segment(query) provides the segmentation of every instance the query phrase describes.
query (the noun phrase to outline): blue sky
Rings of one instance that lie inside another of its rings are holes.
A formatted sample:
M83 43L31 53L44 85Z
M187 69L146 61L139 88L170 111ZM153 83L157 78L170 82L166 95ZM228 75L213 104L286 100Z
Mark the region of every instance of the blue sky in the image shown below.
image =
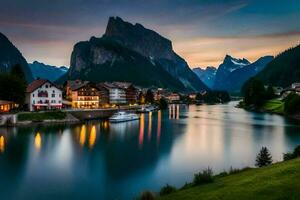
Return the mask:
M298 44L300 37L300 0L294 0L231 0L160 0L149 1L145 0L17 0L1 0L0 13L0 31L9 37L14 44L20 49L29 62L36 60L55 65L69 65L73 45L78 41L87 40L92 36L100 37L104 32L109 16L120 16L125 20L134 23L138 22L172 40L175 51L187 60L191 67L199 66L204 67L209 65L218 66L227 53L236 57L244 57L252 61L264 55L275 55L285 49Z

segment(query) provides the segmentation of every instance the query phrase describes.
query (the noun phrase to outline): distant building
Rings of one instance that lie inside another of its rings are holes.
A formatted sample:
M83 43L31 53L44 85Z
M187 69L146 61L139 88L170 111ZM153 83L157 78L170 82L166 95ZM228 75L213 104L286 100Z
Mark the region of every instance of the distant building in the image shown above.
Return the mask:
M0 113L5 113L11 111L13 109L18 108L19 105L13 102L4 100L0 100Z
M291 86L292 89L297 89L298 88L299 90L300 86L300 83L293 83Z
M173 102L180 101L180 95L176 93L171 93L171 94L167 96L167 98L169 102Z
M26 90L26 99L25 101L28 106L30 111L40 110L57 109L61 109L62 107L62 92L58 87L48 80L40 79L38 79L29 84Z
M114 82L113 84L116 86L125 90L126 100L127 103L129 104L133 104L137 103L137 101L138 89L133 86L133 84L125 82Z
M68 81L67 86L66 92L69 100L70 99L71 99L73 108L90 109L100 108L99 107L99 101L100 91L97 86L93 83L88 81L83 81L77 80L75 81Z
M116 85L112 83L108 83L106 82L101 85L106 88L109 92L109 104L125 104L127 103L126 96L126 90L123 88L119 87Z
M189 94L189 98L192 100L196 100L197 94L195 93L191 93L193 94Z

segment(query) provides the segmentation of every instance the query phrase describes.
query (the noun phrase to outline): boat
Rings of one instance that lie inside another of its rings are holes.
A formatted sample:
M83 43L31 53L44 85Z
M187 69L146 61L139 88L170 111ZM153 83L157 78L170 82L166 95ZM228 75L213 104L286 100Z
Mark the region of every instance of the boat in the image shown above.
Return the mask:
M122 111L120 111L112 115L109 119L110 122L114 123L123 122L137 120L139 119L139 115L138 115L134 113L129 113Z

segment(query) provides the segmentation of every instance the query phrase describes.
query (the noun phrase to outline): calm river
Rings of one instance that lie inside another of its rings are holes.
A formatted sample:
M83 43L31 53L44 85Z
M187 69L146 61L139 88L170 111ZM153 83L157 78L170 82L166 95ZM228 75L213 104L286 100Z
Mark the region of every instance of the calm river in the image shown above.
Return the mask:
M256 155L262 146L267 146L271 151L274 161L282 161L282 154L293 149L296 145L300 145L300 125L277 115L261 114L248 112L234 107L237 102L232 102L225 105L210 105L194 106L172 105L169 110L142 115L140 121L111 124L107 122L90 122L80 125L60 126L41 126L22 128L0 128L0 199L81 199L131 199L146 189L157 191L167 183L177 186L182 186L186 181L191 181L194 173L211 166L216 174L231 167L238 168L254 165Z

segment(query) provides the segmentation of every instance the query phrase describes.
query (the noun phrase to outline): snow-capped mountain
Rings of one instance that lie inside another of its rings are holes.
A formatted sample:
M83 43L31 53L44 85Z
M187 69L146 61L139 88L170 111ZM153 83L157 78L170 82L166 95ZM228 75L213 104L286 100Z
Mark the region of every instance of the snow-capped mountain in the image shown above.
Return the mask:
M203 82L210 88L212 88L214 84L215 80L215 78L217 70L215 67L210 66L203 69L201 67L197 67L193 69L193 71L199 78Z
M47 79L51 81L55 81L63 75L68 71L68 68L63 66L59 67L48 65L45 64L37 61L33 61L35 62L29 64L29 66L33 75L34 79L40 78L43 79Z
M227 55L226 56L223 62L219 67L216 74L215 81L213 85L213 89L218 90L226 90L232 92L239 92L242 86L250 77L254 76L263 69L264 69L267 64L273 60L273 56L266 56L259 59L253 63L252 64L246 59L245 58L241 59L235 58L231 56Z

